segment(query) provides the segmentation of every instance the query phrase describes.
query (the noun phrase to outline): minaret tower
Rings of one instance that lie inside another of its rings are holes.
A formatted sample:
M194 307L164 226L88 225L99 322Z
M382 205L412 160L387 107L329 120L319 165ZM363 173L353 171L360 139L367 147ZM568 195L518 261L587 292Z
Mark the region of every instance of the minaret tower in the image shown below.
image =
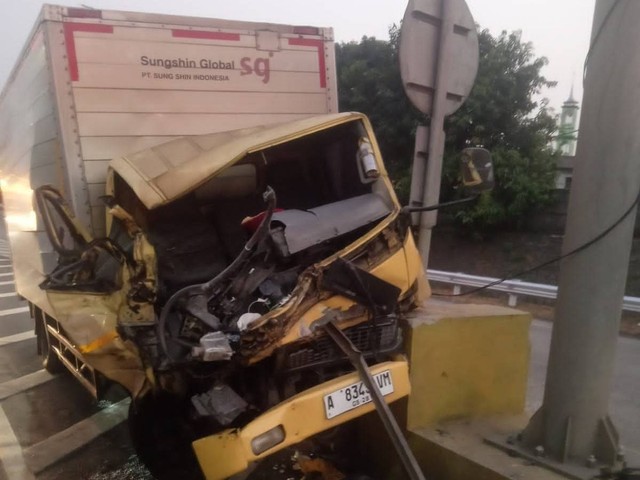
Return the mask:
M574 156L576 151L577 137L578 114L579 108L578 103L574 98L573 87L572 85L569 97L562 106L559 129L557 140L557 147L561 152L562 155L569 156Z

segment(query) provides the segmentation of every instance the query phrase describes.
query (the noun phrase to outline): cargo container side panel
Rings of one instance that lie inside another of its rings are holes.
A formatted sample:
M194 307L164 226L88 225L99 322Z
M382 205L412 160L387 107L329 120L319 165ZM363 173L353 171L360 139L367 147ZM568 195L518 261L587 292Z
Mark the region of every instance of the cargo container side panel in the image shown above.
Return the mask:
M4 204L5 217L12 254L16 290L19 294L50 312L46 298L39 286L44 274L54 261L55 257L34 209L33 190L41 185L50 184L64 191L68 188L63 173L61 150L59 142L56 110L47 56L47 44L45 36L45 25L41 24L34 32L6 86L0 99L0 175Z
M175 90L169 95L152 90L132 89L78 88L74 90L76 110L80 113L110 112L119 113L125 112L136 113L195 113L246 114L266 112L277 114L300 114L313 115L324 110L327 104L327 96L323 93L272 93L268 95L257 92L236 92L226 91L222 92ZM84 158L88 153L83 150Z
M131 136L128 131L126 136L111 136L107 137L101 136L83 136L81 139L81 146L85 163L92 161L116 158L130 152L137 152L174 139L178 137L172 136L147 136L143 137L135 136Z
M251 30L255 25L245 24L245 29L186 29L150 24L92 23L75 19L64 24L68 62L85 175L91 194L89 198L95 234L100 231L97 222L102 206L97 193L103 187L108 161L115 157L165 142L177 136L203 134L276 122L282 122L337 111L328 91L334 83L331 57L333 46L330 29L326 42L322 35L304 36L282 32L293 28L279 27L279 31Z
M327 95L327 77L333 76L334 71L328 71L325 56L333 49L333 43L320 38L274 37L274 32L268 32L272 38L270 45L261 39L270 37L259 31L253 35L227 32L203 32L189 31L192 35L214 33L222 37L211 39L207 44L193 43L193 38L183 38L170 29L113 26L89 24L65 23L68 45L69 70L73 81L74 92L86 88L138 90L160 90L156 96L159 100L169 92L192 92L253 92L267 96L276 93L286 94L279 97L280 109L286 111L292 108L300 109L304 98L300 94ZM138 39L123 40L118 37L133 29L139 31ZM321 108L308 111L309 115L328 113L326 104ZM141 35L147 32L154 40L145 40ZM158 31L163 32L164 41L157 40ZM174 107L181 108L180 98L176 98ZM219 108L209 113L224 113ZM267 113L275 110L259 110L259 113ZM149 92L147 98L153 97L153 92Z
M265 113L235 114L193 113L189 114L141 113L101 113L78 113L81 137L110 136L124 136L128 134L136 136L167 136L176 135L180 136L201 135L223 130L232 130L276 122L286 122L300 119L310 116L305 114L281 114Z

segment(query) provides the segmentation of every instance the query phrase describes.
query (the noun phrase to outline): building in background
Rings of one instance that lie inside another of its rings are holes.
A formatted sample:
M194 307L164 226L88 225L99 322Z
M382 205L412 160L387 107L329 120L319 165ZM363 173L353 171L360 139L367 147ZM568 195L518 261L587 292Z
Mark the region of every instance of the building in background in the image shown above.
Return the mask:
M562 106L558 130L558 134L555 139L554 147L561 152L561 156L558 162L556 178L556 188L569 190L571 184L574 156L575 156L578 134L578 119L579 105L573 96L573 88L572 86L569 97Z
M561 151L562 156L575 156L578 134L578 120L579 104L573 97L573 86L570 92L570 96L563 104L560 117L560 122L558 134L556 137L556 148Z

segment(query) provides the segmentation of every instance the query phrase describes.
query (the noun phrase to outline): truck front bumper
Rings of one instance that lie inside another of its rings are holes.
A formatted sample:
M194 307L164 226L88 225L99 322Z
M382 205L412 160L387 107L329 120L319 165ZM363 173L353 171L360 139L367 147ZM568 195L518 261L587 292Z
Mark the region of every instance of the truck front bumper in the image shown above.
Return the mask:
M197 440L192 444L200 466L207 480L222 480L247 469L250 463L261 459L323 431L347 422L375 409L373 402L365 403L328 420L325 410L325 396L358 382L358 374L354 372L337 378L297 394L269 410L240 429L231 429ZM388 404L410 394L410 386L407 360L403 359L378 364L370 368L371 375L389 371L393 381L393 391L384 397Z

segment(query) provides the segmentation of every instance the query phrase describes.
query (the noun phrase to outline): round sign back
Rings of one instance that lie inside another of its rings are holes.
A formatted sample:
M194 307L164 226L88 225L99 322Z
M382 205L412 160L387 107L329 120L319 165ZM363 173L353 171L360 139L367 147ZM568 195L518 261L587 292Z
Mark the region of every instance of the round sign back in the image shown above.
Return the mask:
M400 42L400 66L405 92L414 106L427 115L431 114L435 87L436 70L442 22L442 0L410 0L403 21ZM450 57L449 70L446 75L446 98L444 115L449 115L456 111L467 98L474 83L477 71L479 54L477 34L473 18L464 0L443 0L447 2L453 26L450 32L448 53Z

